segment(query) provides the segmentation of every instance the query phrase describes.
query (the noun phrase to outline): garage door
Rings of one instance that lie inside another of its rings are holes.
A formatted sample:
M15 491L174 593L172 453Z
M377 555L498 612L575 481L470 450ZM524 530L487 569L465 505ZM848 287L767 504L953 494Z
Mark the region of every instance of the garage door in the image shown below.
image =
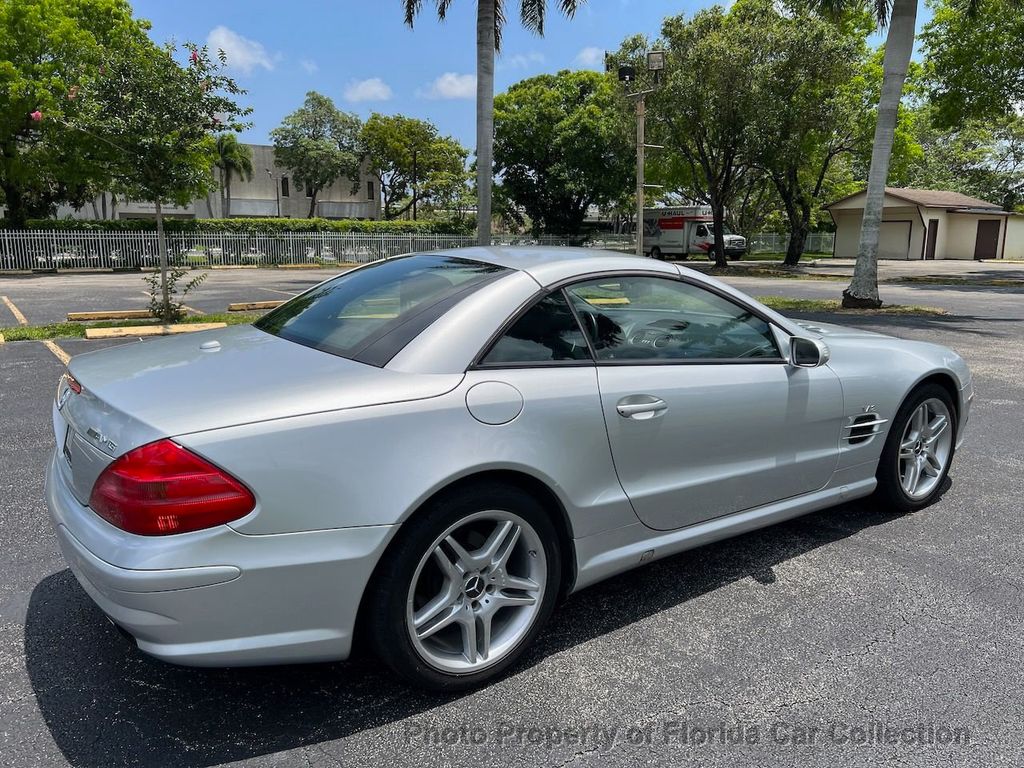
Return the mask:
M878 251L878 257L889 259L909 259L909 246L911 227L911 222L906 221L881 222Z

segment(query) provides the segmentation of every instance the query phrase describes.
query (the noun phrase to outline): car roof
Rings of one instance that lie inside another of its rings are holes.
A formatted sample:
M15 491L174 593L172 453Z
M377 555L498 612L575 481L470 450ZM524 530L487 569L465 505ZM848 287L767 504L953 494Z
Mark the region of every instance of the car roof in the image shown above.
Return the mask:
M590 248L539 246L478 246L434 252L448 256L474 260L521 271L527 273L541 286L545 287L579 275L608 271L624 271L637 270L679 276L679 271L673 265L653 259L632 256L613 251Z

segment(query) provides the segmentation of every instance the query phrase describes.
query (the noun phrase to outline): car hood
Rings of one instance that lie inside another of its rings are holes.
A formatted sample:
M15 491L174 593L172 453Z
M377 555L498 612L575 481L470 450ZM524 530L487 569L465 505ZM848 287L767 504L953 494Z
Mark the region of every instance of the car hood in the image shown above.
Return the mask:
M97 432L104 440L94 442L102 451L119 454L149 440L240 424L335 410L434 397L457 387L463 374L422 374L398 372L363 364L288 341L246 325L242 325L125 345L77 356L69 363L69 372L82 384L83 394L69 397L62 411L79 433Z
M827 342L834 340L871 337L878 338L893 338L884 334L830 323L822 323L807 321L791 321L808 332L820 337Z

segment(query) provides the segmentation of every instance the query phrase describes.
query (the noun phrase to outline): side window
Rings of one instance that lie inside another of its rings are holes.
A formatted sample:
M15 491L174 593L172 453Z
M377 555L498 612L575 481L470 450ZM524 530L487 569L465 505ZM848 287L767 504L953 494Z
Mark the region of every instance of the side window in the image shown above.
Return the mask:
M522 315L492 347L482 360L483 365L500 365L582 360L591 359L585 338L563 294L559 291L544 297Z
M586 328L600 361L676 361L720 359L781 359L768 323L746 308L703 288L676 280L650 277L625 276L586 281L566 289Z
M704 237L708 236L709 230L705 225L701 224L696 227L696 235L699 237Z

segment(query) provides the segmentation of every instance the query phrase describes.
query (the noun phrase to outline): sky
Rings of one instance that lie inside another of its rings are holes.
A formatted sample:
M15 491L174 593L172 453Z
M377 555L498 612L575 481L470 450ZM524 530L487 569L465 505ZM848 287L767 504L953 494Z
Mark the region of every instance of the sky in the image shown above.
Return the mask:
M332 98L339 107L365 118L372 112L399 113L432 121L443 134L453 136L469 149L475 145L475 0L454 0L444 23L437 20L434 0L427 0L413 30L404 25L401 0L276 0L132 0L136 15L151 21L154 41L201 42L226 51L230 72L248 92L238 101L253 108L252 127L241 136L251 143L269 143L269 132L302 103L306 92L313 89ZM603 50L615 50L626 36L637 33L656 37L664 16L692 12L711 3L698 0L588 0L571 21L557 12L557 2L550 2L544 38L527 31L518 23L518 0L507 0L510 12L496 66L496 93L524 78L561 69L603 68Z

